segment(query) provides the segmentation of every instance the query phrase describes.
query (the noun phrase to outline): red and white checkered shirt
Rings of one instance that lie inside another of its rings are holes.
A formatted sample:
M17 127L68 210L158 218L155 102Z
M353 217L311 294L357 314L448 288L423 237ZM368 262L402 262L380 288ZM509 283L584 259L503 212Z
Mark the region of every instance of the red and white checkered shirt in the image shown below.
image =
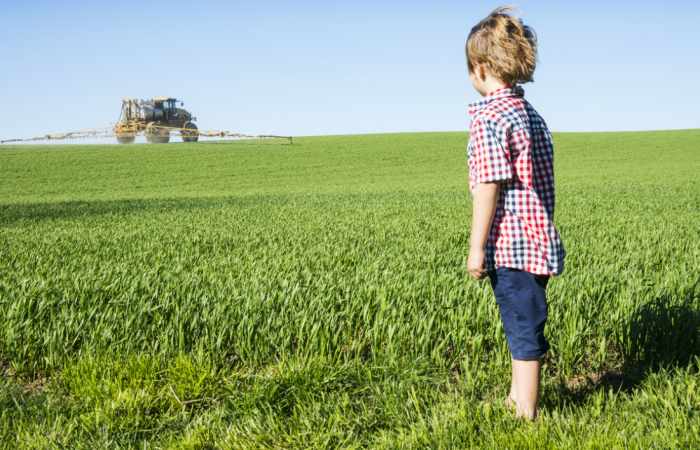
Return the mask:
M566 253L558 232L553 223L555 199L552 137L544 120L524 97L524 89L518 85L492 91L479 101L469 104L468 112L472 119L468 146L469 184L472 192L478 183L500 181L501 188L485 251L485 269L490 270L496 267L507 267L520 269L536 274L557 275L563 272Z

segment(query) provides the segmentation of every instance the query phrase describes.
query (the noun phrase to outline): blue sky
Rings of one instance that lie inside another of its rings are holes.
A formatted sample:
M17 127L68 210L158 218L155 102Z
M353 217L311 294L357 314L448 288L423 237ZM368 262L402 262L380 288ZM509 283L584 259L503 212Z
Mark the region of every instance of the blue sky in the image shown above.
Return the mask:
M121 97L177 96L197 115L199 128L302 135L408 131L467 130L466 105L479 97L468 83L463 44L470 28L499 3L480 1L317 1L177 2L19 1L5 0L0 18L0 139L110 125L118 118ZM700 90L700 1L591 1L583 2L517 1L525 22L534 27L540 39L539 60L534 83L524 84L526 96L556 131L672 129L700 127Z

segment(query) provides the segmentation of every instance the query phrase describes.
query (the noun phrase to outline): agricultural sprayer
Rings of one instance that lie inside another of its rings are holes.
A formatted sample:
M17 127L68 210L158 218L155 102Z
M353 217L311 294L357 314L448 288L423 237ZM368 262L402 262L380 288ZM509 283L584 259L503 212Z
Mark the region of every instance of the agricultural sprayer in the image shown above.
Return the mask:
M288 136L243 134L229 131L199 130L195 123L196 119L191 113L181 107L185 105L174 97L155 97L151 99L145 99L126 98L122 100L121 112L118 121L113 127L90 129L61 133L52 133L30 138L20 138L0 140L0 144L65 140L81 138L106 138L115 137L120 144L127 144L135 142L137 136L143 135L148 143L168 143L172 135L179 135L184 142L197 142L201 137L210 138L253 139L284 139L292 143L292 137Z

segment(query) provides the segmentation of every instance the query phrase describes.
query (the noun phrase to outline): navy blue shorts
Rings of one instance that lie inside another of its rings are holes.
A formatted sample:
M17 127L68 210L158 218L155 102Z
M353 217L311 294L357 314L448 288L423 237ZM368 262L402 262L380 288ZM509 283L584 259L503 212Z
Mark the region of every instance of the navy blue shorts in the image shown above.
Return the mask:
M487 271L495 295L509 348L513 359L520 360L535 360L544 355L549 348L549 344L544 335L544 328L548 313L548 308L546 298L546 287L549 277L545 275L538 275L515 268L498 267L494 270Z

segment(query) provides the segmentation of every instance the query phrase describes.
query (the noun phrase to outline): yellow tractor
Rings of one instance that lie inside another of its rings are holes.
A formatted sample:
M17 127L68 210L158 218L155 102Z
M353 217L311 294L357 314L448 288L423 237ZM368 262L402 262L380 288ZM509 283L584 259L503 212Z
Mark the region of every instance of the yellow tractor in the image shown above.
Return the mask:
M196 142L201 138L256 139L283 139L292 144L293 140L291 136L264 135L254 135L222 130L199 130L195 124L196 118L189 112L182 108L183 103L172 97L157 97L147 100L128 98L123 98L121 111L118 122L113 126L58 133L51 133L33 137L23 138L0 139L0 145L5 144L31 142L36 143L84 138L109 138L116 137L118 142L122 144L129 144L134 142L137 135L144 134L148 143L168 143L172 134L179 134L184 142Z
M148 143L168 143L172 132L179 133L184 142L197 142L199 135L198 128L193 122L197 120L187 110L177 107L185 105L172 97L156 97L149 100L127 98L123 99L120 117L114 128L114 133L119 143L126 144L133 143L137 134L143 132Z

